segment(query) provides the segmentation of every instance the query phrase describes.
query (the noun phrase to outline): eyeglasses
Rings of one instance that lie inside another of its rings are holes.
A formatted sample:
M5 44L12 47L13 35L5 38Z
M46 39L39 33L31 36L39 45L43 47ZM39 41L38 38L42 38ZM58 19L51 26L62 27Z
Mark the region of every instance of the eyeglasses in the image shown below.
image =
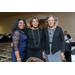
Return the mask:
M48 22L53 22L55 20L48 20Z
M18 23L21 24L25 24L23 23Z
M35 23L40 23L37 21L32 21L33 23L37 22Z

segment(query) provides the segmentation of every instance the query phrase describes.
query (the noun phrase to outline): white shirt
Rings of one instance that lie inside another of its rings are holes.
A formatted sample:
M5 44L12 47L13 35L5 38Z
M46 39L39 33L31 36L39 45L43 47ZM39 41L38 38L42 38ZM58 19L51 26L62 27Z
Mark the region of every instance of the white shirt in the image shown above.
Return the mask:
M0 38L1 40L3 36L0 36Z
M67 40L68 40L68 39L67 35L64 35L64 39Z

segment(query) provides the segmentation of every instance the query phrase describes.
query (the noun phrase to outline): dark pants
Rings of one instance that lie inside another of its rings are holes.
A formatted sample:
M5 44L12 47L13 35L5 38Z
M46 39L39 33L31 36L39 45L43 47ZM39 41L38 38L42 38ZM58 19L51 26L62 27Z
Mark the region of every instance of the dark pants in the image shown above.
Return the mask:
M65 59L68 61L66 62L71 62L71 52L69 51L65 51Z

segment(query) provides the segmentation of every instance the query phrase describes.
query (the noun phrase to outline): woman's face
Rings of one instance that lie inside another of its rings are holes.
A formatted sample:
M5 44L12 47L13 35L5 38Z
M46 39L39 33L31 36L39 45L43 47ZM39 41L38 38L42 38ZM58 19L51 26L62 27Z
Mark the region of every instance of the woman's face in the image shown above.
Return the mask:
M32 22L32 26L35 28L37 28L39 23L37 18L35 19L33 19Z
M54 27L54 19L55 18L52 17L48 18L48 25L52 27L53 25Z
M19 29L23 30L25 26L24 21L22 20L20 20L18 25Z

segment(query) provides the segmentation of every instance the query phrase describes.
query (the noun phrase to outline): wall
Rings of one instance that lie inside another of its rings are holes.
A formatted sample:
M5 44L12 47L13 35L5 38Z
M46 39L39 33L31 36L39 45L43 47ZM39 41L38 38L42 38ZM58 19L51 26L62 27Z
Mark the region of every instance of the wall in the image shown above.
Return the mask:
M0 18L0 34L3 33L11 33L12 32L12 28L13 24L14 23L16 19L20 18L24 18L25 20L37 15L39 14L30 14L28 15L24 15L14 16L2 18Z
M28 19L34 16L41 15L47 15L47 16L51 14L56 16L58 19L58 24L63 30L64 32L65 30L68 31L69 34L74 38L75 38L75 12L43 12L45 13L40 13L25 15L14 16L10 17L0 18L0 34L3 33L11 33L12 31L11 32L12 26L14 22L17 18L21 18Z

